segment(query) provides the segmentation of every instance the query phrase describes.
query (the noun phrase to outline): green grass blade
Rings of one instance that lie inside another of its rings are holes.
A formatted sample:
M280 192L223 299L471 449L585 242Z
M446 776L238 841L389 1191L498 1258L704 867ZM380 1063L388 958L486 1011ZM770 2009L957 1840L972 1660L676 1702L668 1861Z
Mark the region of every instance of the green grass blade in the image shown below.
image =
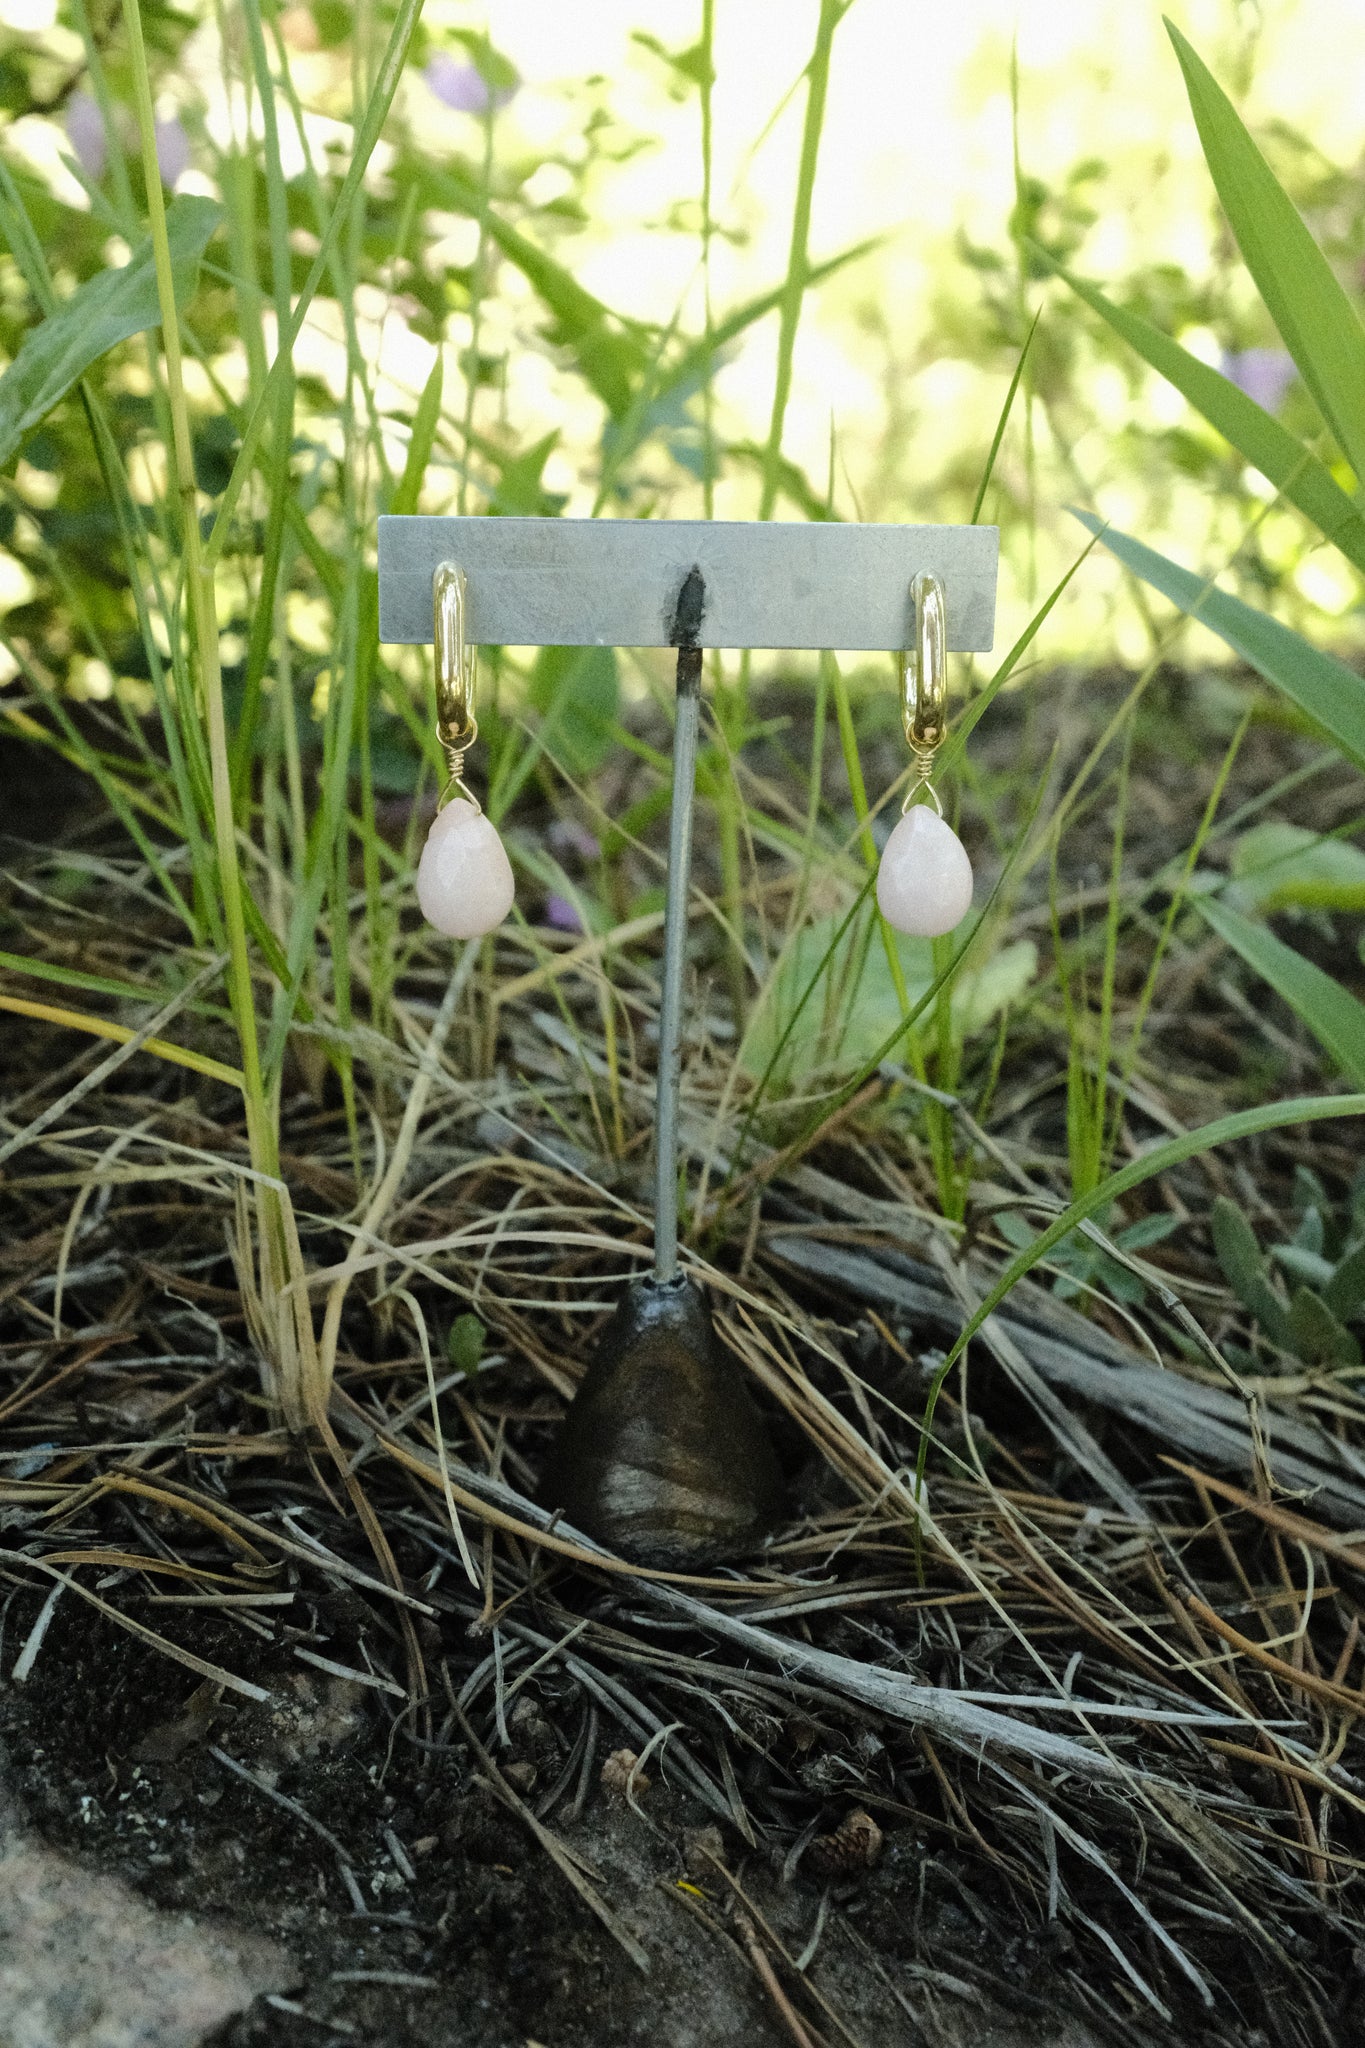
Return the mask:
M959 714L939 756L937 774L949 774L963 754L970 733L1019 664L1045 622L1095 545L1093 538L1064 574L1045 600L1033 613L1022 632L990 679Z
M847 0L821 0L815 42L807 73L807 100L794 206L787 275L782 300L773 401L766 451L765 471L758 516L762 521L771 518L776 505L785 413L790 392L794 349L807 283L809 227L821 133L823 125L833 36L847 8Z
M1092 515L1078 510L1075 515L1132 572L1218 636L1263 677L1312 718L1355 765L1365 770L1365 683L1347 664L1313 647L1294 631L1225 593L1131 537L1106 526Z
M1248 1136L1322 1120L1365 1116L1365 1093L1293 1098L1224 1116L1142 1154L1072 1204L1043 1232L1010 1261L951 1347L932 1384L926 1406L916 1477L917 1492L922 1485L934 1411L943 1383L969 1343L1012 1289L1083 1221L1108 1207L1132 1188L1201 1153Z
M973 526L978 522L998 455L1041 316L1041 305L1035 314L1019 356L996 427L969 521Z
M1354 1086L1365 1088L1365 1005L1332 977L1274 935L1265 925L1242 915L1216 897L1196 897L1196 907L1215 932L1276 990L1307 1026Z
M773 1049L750 1099L734 1151L733 1163L725 1186L737 1175L743 1165L753 1124L808 1001L825 980L835 956L875 887L876 871L874 867L846 914L839 924L801 992L776 1040ZM909 1002L905 995L902 1007L908 1012Z
M268 508L260 554L260 577L253 608L241 707L233 743L232 774L235 806L244 823L249 806L263 683L270 657L276 609L275 600L290 489L289 464L291 451L295 382L291 368L273 382L273 431L265 467ZM281 166L275 87L268 68L259 3L246 0L243 17L262 122L264 148L260 160L266 192L273 303L278 334L287 332L290 316L289 198ZM258 304L248 335L247 360L255 363L250 384L253 393L266 385L264 333ZM246 302L259 293L253 231L238 271L245 274L238 295ZM256 166L248 157L245 183L246 207L255 218L250 184ZM242 240L242 223L237 224L237 240Z
M123 1000L164 1002L169 999L169 991L153 989L130 982L94 974L37 958L0 951L0 968L83 992L103 994Z
M1224 209L1243 256L1278 331L1337 442L1359 479L1365 482L1365 330L1320 249L1220 86L1181 32L1167 18L1166 25L1182 69L1204 154Z
M421 11L422 0L399 0L386 48L375 79L373 93L351 155L351 159L303 287L297 297L287 332L281 334L276 357L262 391L257 396L204 550L203 567L210 571L222 553L240 495L255 463L258 445L273 411L278 384L292 375L292 352L318 288L331 263L340 232L349 219L392 102Z
M158 325L161 317L151 238L147 238L123 268L98 273L76 288L67 300L27 334L14 360L0 378L0 467L8 463L28 433L66 396L100 357L129 337ZM182 305L195 290L201 257L223 214L220 205L206 198L186 195L173 200L165 215L176 301Z
M412 514L416 512L423 478L430 459L440 416L443 385L443 361L438 350L432 370L419 400L413 419L408 449L402 475L394 490L389 509L394 514Z
M1072 275L1036 244L1029 245L1035 255L1053 268L1063 281L1153 368L1185 397L1197 412L1319 529L1355 566L1365 572L1365 517L1333 478L1327 467L1288 430L1218 371L1200 361L1142 317L1114 304L1096 287Z

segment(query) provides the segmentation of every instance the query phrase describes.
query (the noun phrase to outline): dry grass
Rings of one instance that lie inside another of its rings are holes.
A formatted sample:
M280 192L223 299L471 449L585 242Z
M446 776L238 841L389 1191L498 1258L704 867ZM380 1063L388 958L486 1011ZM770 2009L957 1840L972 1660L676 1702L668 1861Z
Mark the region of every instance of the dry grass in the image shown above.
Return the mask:
M964 1225L942 1220L912 1081L888 1070L801 1149L780 1113L733 1173L747 1092L708 990L722 985L702 868L697 918L699 997L686 1063L683 1135L698 1208L689 1261L771 1417L792 1485L792 1517L763 1556L699 1580L627 1567L532 1504L539 1462L599 1320L647 1259L655 918L589 941L518 928L455 959L406 922L390 1040L353 1027L351 1050L375 1077L357 1182L345 1117L316 1040L298 1033L283 1114L282 1169L297 1213L321 1357L336 1364L329 1432L306 1443L271 1425L243 1280L240 1216L248 1153L232 1088L124 1045L112 1057L31 1017L11 1024L0 1291L5 1561L8 1676L31 1674L58 1601L86 1600L196 1675L254 1699L268 1689L194 1647L197 1609L233 1622L250 1668L340 1670L371 1692L407 1771L458 1737L624 1947L633 1939L554 1833L622 1742L789 1875L848 1802L925 1840L974 1917L1004 1943L1020 1925L1065 1931L1057 1965L1096 2024L1231 2040L1253 2007L1289 2041L1338 2040L1339 1978L1356 1947L1365 1849L1359 1636L1365 1492L1358 1379L1348 1372L1221 1369L1218 1341L1237 1321L1198 1226L1212 1187L1249 1174L1272 1207L1297 1156L1331 1179L1352 1162L1330 1127L1265 1140L1256 1156L1191 1163L1152 1193L1185 1221L1137 1309L1089 1297L1086 1316L1029 1282L993 1317L936 1409L924 1500L914 1494L926 1395L945 1346L1000 1269L1002 1207L1054 1208L1067 1179L1049 1099L1046 1018L1013 1034L985 1128L954 1110L970 1177ZM158 990L173 965L183 988L152 1022L210 1061L229 1041L192 962L170 954L140 871L89 829L56 854L11 848L9 907L31 953ZM1124 1143L1239 1101L1250 1061L1268 1056L1212 948L1173 953L1153 1020L1169 1057L1138 1070ZM496 1763L517 1694L552 1669L573 1699L563 1768L524 1799ZM449 1324L472 1311L488 1330L487 1353L472 1376L447 1362ZM760 863L754 912L780 924L786 879ZM807 2004L794 2027L831 2024Z

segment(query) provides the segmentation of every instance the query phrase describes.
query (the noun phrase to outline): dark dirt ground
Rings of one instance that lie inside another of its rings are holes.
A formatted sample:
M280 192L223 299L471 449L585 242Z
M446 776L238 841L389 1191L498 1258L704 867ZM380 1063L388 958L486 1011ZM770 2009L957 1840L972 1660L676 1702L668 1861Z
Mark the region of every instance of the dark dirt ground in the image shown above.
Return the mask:
M269 1656L244 1662L241 1633L206 1619L180 1628L177 1638L277 1691L286 1704L269 1708L228 1696L148 1652L123 1630L65 1599L58 1607L32 1677L0 1694L5 1780L41 1839L95 1872L116 1873L159 1909L248 1929L285 1949L296 1970L285 1994L265 1993L203 2039L218 2048L310 2048L335 2040L407 2048L622 2048L641 2041L707 2048L794 2041L744 1954L741 1903L711 1858L730 1870L748 1905L805 1964L805 1981L844 2023L826 2034L880 2048L910 2042L956 2048L1087 2048L1100 2036L1059 2009L1056 1965L1072 1948L1067 1935L1021 1931L1002 1956L996 1923L911 1813L888 1825L876 1867L842 1873L830 1856L806 1854L787 1880L782 1855L757 1854L654 1768L634 1810L592 1771L577 1818L555 1817L556 1834L601 1880L601 1892L649 1959L640 1970L571 1889L528 1831L493 1794L467 1743L423 1754L392 1728L373 1691ZM514 1711L498 1771L528 1792L557 1774L569 1749L552 1684L530 1685ZM344 1848L367 1910L351 1903L331 1844L222 1764L219 1750L289 1798ZM7 1614L6 1643L21 1640L34 1615L23 1598ZM849 1809L831 1800L831 1824Z

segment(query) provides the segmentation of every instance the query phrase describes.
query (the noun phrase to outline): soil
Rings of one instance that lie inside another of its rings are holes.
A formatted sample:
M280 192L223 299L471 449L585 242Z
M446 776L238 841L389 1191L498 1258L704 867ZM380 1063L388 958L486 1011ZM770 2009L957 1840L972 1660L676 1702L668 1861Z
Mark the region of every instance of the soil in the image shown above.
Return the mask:
M649 1759L633 1805L594 1768L576 1819L557 1811L552 1826L642 1952L645 1968L629 1956L499 1799L467 1742L419 1752L370 1687L285 1665L274 1652L249 1660L241 1632L201 1618L175 1631L180 1642L274 1692L270 1706L235 1698L147 1652L127 1633L67 1596L58 1605L31 1676L0 1694L5 1779L35 1831L80 1866L115 1875L162 1912L207 1921L203 1944L233 1925L287 1955L286 1990L260 1990L244 2011L192 2039L231 2048L376 2042L395 2048L605 2048L663 2041L677 2048L790 2047L794 2038L743 1950L744 1912L755 1911L804 1965L803 2011L828 2002L827 2037L887 2048L910 2041L967 2048L1089 2048L1101 2037L1058 2011L1058 1944L1021 1930L1002 1950L994 1918L912 1823L887 1827L875 1867L841 1872L808 1852L791 1876L709 1815ZM496 1769L530 1791L555 1772L569 1744L552 1687L526 1687ZM7 1612L6 1647L25 1640L38 1604L20 1596ZM73 1914L66 1940L73 1956L92 1940L87 1914ZM231 1771L226 1756L294 1804L292 1813ZM309 1820L343 1848L363 1909L350 1897L337 1852ZM67 2048L79 2035L56 2031L32 2048ZM153 1971L145 1988L152 2013L163 1995Z

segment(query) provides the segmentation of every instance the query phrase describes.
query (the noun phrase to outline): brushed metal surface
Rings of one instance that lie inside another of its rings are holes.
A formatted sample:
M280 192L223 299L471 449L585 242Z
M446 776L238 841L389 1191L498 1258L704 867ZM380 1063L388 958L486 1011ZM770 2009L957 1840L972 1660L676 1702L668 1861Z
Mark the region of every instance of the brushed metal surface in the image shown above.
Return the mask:
M999 529L987 526L506 518L387 515L379 520L380 640L389 643L431 643L433 571L443 559L457 562L468 578L469 634L474 644L516 646L562 645L668 647L679 588L693 566L701 570L708 596L697 644L705 648L891 650L907 645L912 623L911 583L922 569L936 573L946 586L949 650L987 652L993 644Z

